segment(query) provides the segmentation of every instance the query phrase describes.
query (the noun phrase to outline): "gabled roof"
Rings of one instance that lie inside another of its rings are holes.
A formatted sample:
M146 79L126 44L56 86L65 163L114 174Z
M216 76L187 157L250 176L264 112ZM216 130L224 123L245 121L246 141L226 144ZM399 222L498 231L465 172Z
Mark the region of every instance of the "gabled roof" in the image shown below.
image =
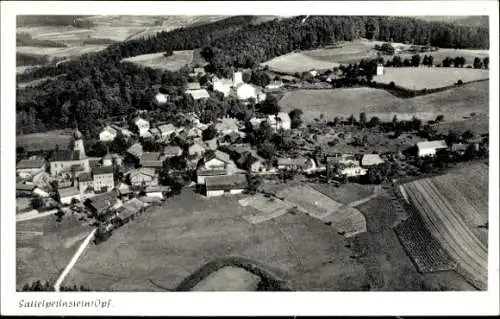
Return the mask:
M376 154L366 154L362 156L361 165L364 166L369 166L376 165L380 164L384 162L380 155Z
M141 117L138 116L134 118L133 121L136 125L139 122L145 122L149 123L150 122L145 119Z
M127 153L129 153L138 158L139 158L142 156L143 152L143 148L141 144L137 143L135 143L127 149Z
M158 160L161 158L161 153L159 152L143 152L142 156L141 157L141 161L145 161Z
M31 169L40 168L45 164L45 160L40 158L36 158L38 159L24 159L18 162L16 166L16 169Z
M426 149L432 149L447 148L447 145L445 141L443 140L438 140L434 141L429 141L419 142L417 143L417 147L419 150Z
M182 150L179 146L165 146L163 150L163 153L168 156L172 155L176 155L183 151Z
M237 174L233 175L213 176L205 176L205 184L207 190L215 189L220 190L237 189L244 188L248 185L246 176L242 174Z
M88 204L99 212L101 212L112 206L117 202L118 196L117 192L115 191L111 191L106 193L97 195L93 197L88 199L87 202Z
M305 158L279 158L278 161L278 165L289 166L306 166L307 164L307 159Z
M238 121L237 119L229 118L223 118L219 120L218 121L215 125L216 130L220 131L225 130L231 130L235 131L238 130L238 124L237 126Z
M94 176L97 175L109 174L113 174L113 167L111 166L107 166L103 167L94 168L92 171L92 172Z
M21 191L32 191L37 187L34 185L18 183L16 185L16 190Z
M201 87L199 82L190 82L188 83L187 84L187 89L190 90L199 90Z
M63 198L78 195L80 194L80 191L75 187L67 187L69 188L65 188L59 189L59 194L61 198Z
M52 162L61 161L72 161L79 160L80 156L80 152L79 151L67 150L58 150L53 152L50 158L51 163Z
M232 163L232 162L229 155L226 153L216 150L213 152L206 153L205 158L205 162L207 162L213 159L217 159L223 162L228 163Z
M145 175L153 177L157 176L156 175L154 169L149 168L145 167L141 167L141 168L130 171L129 174L130 178L137 177L135 176L141 175Z
M168 133L172 133L176 131L178 129L172 124L165 124L158 126L158 128L161 132L163 134Z
M198 89L196 90L186 90L185 92L186 94L190 94L193 98L195 100L201 99L204 98L209 98L210 96L207 90L205 89Z
M172 189L168 186L161 186L157 185L159 186L148 186L145 190L146 193L157 192L168 192Z
M116 129L111 126L106 126L106 128L105 126L101 132L101 133L106 132L108 132L114 135L118 135L116 134L118 133Z

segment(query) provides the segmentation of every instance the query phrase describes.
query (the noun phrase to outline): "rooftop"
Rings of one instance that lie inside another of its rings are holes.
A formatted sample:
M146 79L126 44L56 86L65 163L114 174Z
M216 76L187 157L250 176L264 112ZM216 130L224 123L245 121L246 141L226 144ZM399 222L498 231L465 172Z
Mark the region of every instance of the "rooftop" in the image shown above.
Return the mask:
M25 169L40 168L45 164L45 160L40 158L36 158L38 159L24 159L18 162L16 166L16 169Z
M182 149L178 146L165 146L163 150L163 153L166 155L176 155L180 153L178 152L182 152Z
M232 163L232 162L229 155L226 153L216 150L214 152L210 152L206 153L205 158L205 162L209 161L213 159L217 159L223 162L228 163Z
M16 190L23 191L32 191L37 187L34 185L18 183L16 185Z
M376 165L380 164L384 162L382 158L377 154L367 154L363 155L361 163L363 166L367 166Z
M79 174L78 177L79 182L83 182L90 181L94 180L92 178L92 174L89 172L86 172Z
M80 153L79 151L67 150L58 150L53 152L49 160L53 162L58 161L70 161L79 160L80 158Z
M111 166L105 166L107 167L102 167L94 168L92 171L93 174L96 175L109 174L113 174L113 167Z
M130 171L129 176L130 174L130 178L140 175L147 175L153 177L156 175L154 169L145 167L141 167L141 168Z
M61 198L63 198L71 196L79 195L80 193L80 191L75 187L67 187L69 188L65 188L59 189L59 194Z
M443 140L437 140L435 141L430 141L418 142L417 144L417 148L420 149L430 149L447 148L447 145L445 141Z
M137 143L135 143L127 149L127 152L139 158L142 156L143 152L143 148L141 144Z
M235 175L209 176L205 177L205 184L207 189L228 189L245 188L247 185L247 179L245 175L241 174L237 174Z

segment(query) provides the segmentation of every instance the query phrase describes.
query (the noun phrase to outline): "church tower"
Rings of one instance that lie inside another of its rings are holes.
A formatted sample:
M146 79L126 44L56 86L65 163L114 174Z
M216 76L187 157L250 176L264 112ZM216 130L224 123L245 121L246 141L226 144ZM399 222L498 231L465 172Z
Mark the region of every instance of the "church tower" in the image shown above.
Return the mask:
M79 151L79 155L78 159L82 159L86 158L85 148L84 146L84 142L82 138L82 133L79 131L77 125L73 134L73 151Z

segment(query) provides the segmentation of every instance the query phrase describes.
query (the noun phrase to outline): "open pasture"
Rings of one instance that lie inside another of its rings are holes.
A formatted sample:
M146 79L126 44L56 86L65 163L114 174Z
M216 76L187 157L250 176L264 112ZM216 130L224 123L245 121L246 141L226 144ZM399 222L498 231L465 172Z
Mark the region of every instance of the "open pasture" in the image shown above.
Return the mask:
M311 187L334 200L343 204L349 204L364 198L372 194L374 186L372 185L368 185L352 183L342 184L336 187L331 184L315 184L311 185Z
M336 116L347 118L352 114L358 118L360 112L365 112L368 118L376 116L382 120L390 121L395 114L401 120L409 120L414 116L424 121L435 120L436 116L442 114L445 122L461 121L473 112L477 114L489 114L489 81L473 83L440 92L405 99L397 97L384 90L364 87L360 88L346 88L326 90L297 90L286 93L283 98L279 101L282 111L288 112L296 108L303 109L305 120L311 121L323 114L326 120L333 120Z
M433 178L422 179L403 185L411 204L416 208L429 231L457 263L465 278L478 288L487 289L487 267L488 263L487 238L485 230L477 228L478 224L485 221L484 217L487 211L487 193L484 188L484 184L476 180L476 174L471 178L473 172L479 173L483 170L487 171L485 167L469 168L461 173L463 177L451 176L441 176ZM465 189L460 186L467 185Z
M193 62L193 50L186 50L184 51L174 51L172 56L166 57L164 56L164 52L158 53L148 54L136 56L128 58L122 60L122 62L129 62L144 67L149 67L155 69L174 71L178 70L184 66Z
M293 52L285 55L279 56L261 64L264 66L268 66L270 70L275 72L282 73L293 74L297 72L305 72L311 70L322 70L334 68L339 66L339 63L319 60L310 57L310 56L300 53Z
M254 214L249 213L248 215L244 215L243 218L254 224L266 221L280 216L286 213L290 209L294 206L285 201L278 199L274 197L266 197L260 194L259 194L239 200L239 204L244 207L249 207L254 208L256 213Z
M431 89L452 86L459 80L465 83L473 81L488 79L489 77L489 71L487 70L468 68L454 68L432 67L385 67L383 75L374 76L373 80L379 83L390 84L392 81L397 86L412 90L416 90Z
M83 225L81 221L72 216L64 216L60 223L56 222L56 217L52 216L16 223L16 284L18 292L25 284L29 284L37 280L47 280L54 282L65 267L75 252L80 242L90 231L91 227Z
M44 48L24 46L25 47L17 47L16 51L20 53L36 55L43 55L53 57L61 58L65 57L70 58L79 56L83 54L101 51L107 47L107 45L80 45L82 46L59 47L48 47Z

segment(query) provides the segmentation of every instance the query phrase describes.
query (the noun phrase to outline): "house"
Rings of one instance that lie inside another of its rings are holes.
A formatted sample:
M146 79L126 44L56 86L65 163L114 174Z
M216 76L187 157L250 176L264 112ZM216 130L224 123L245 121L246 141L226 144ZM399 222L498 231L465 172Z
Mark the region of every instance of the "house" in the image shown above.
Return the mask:
M116 129L110 126L107 126L103 128L103 129L99 134L99 140L102 142L111 142L116 138L118 133Z
M383 75L385 73L384 70L384 66L382 64L378 64L377 66L376 73L377 76Z
M241 138L241 135L237 132L232 132L223 136L218 139L217 140L219 146L228 145L235 143Z
M163 154L165 158L177 157L178 156L182 155L182 149L178 146L165 146L163 150Z
M171 191L170 187L166 186L150 186L145 189L145 193L147 197L154 197L162 199L164 199L164 195Z
M111 127L115 129L117 132L121 133L124 137L128 138L132 136L133 136L133 134L130 130L123 128L120 127L116 125L111 125Z
M160 140L162 138L161 134L161 130L160 132L159 128L153 128L149 130L149 132L152 138L156 140Z
M264 159L256 154L253 154L249 151L240 156L240 157L237 161L238 166L243 169L251 172L252 173L264 173L269 171L269 170Z
M125 198L130 197L133 193L131 189L130 190L130 186L124 183L120 183L116 188L118 194L121 198Z
M205 146L205 150L217 150L218 146L218 142L216 138L213 138L213 139L205 141L204 146Z
M194 100L206 99L210 97L210 96L207 90L205 89L198 89L196 90L187 90L186 89L185 94L191 95Z
M102 166L101 163L102 163L102 159L100 158L88 158L89 166L90 170L88 171L92 171L91 170Z
M108 167L113 166L113 156L112 158L111 154L107 153L101 160L102 164L100 165L103 167Z
M283 85L283 83L282 81L278 81L274 80L275 81L271 81L265 88L265 89L270 90L276 90L280 89Z
M63 204L71 204L72 200L74 199L80 201L81 199L81 194L79 190L75 187L69 187L67 188L59 189L60 202Z
M205 155L203 166L205 169L222 168L227 168L227 166L235 166L234 162L230 159L230 156L226 153L216 150L215 151L207 152Z
M29 184L17 183L16 186L16 197L22 197L31 196L36 187L35 185Z
M267 121L271 128L276 131L281 129L284 130L290 130L291 128L291 120L287 112L280 112L275 115L269 115Z
M37 186L33 191L33 195L36 195L40 197L49 197L50 195L50 194L41 188Z
M244 83L242 77L242 72L240 71L236 71L238 72L233 72L233 86L236 86L240 84Z
M139 214L143 212L146 206L143 202L135 198L132 199L126 202L118 209L116 213L123 223L127 223L131 220L132 220Z
M186 131L185 131L187 135L188 138L194 138L192 139L198 138L202 136L203 129L202 129L199 127L193 127Z
M24 159L20 161L16 164L16 174L22 178L30 178L42 172L46 171L47 167L47 162L42 158L35 158L31 159Z
M309 73L312 77L314 77L318 76L319 72L316 70L310 70Z
M172 135L173 134L177 132L177 128L172 124L165 124L159 126L158 129L160 132L160 138L163 140L169 140Z
M194 68L193 72L188 75L191 77L201 77L205 75L206 73L204 69L205 68L198 67L200 68Z
M225 117L226 118L219 119L215 125L215 128L220 135L226 135L238 131L238 121L237 119Z
M256 86L250 84L244 83L240 83L234 86L236 97L240 100L247 100L251 98L256 99L254 100L258 101L258 95L259 91Z
M244 191L248 184L246 176L242 174L234 174L236 175L214 176L210 176L206 177L205 182L205 193L207 197L221 196L225 194L240 194Z
M377 154L366 154L362 156L361 165L364 167L366 167L378 165L384 163L383 159Z
M291 170L308 171L315 167L314 161L312 159L304 158L300 157L302 158L279 158L277 163L278 167L278 169L285 170Z
M141 157L140 160L140 165L145 168L150 168L156 170L162 169L165 158L160 152L144 152Z
M122 204L121 200L118 199L118 193L115 191L111 191L86 199L83 204L91 211L94 216L101 218L110 210L119 208Z
M229 79L217 79L212 82L213 90L219 92L223 93L224 97L226 97L230 95L231 94L231 90L233 85L233 81Z
M295 77L288 75L283 75L285 76L281 76L281 81L282 79L283 83L293 83L297 82L298 79Z
M153 100L153 103L158 106L161 106L166 104L169 100L169 95L160 92L156 94Z
M419 158L420 157L431 156L435 155L437 150L442 149L446 149L447 145L445 141L443 140L437 140L435 141L431 141L419 142L416 144Z
M149 135L150 125L149 121L146 120L140 117L135 117L137 118L134 118L133 122L139 134L139 136L144 137L145 137Z
M139 143L135 143L128 148L126 152L134 158L139 160L142 156L143 152L143 148L141 144Z
M136 169L129 172L128 177L129 180L131 185L136 187L153 186L158 185L158 176L154 169L141 167L143 168Z
M188 147L188 154L189 156L202 157L205 152L205 148L197 142L194 143Z
M100 192L102 191L106 192L109 191L115 187L113 169L113 167L109 166L97 168L92 171L94 191Z
M78 188L82 194L87 193L94 190L94 180L91 173L90 172L86 172L79 175L77 179L78 181Z

